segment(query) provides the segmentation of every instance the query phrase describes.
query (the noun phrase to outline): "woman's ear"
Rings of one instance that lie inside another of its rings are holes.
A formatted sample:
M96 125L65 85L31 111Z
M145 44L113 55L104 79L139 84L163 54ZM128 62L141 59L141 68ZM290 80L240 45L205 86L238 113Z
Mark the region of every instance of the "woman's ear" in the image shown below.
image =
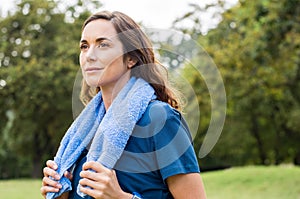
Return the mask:
M137 61L137 59L133 57L129 56L127 56L126 61L127 68L130 69L136 65Z

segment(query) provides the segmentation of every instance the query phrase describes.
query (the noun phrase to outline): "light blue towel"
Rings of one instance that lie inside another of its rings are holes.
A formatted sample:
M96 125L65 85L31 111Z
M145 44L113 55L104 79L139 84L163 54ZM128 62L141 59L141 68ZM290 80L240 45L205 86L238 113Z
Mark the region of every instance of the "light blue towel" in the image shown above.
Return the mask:
M81 154L84 149L92 142L87 157L87 161L97 161L99 162L108 168L112 169L122 154L125 147L135 125L145 111L150 101L156 98L153 88L145 81L143 79L132 77L118 94L106 112L101 92L98 93L89 103L81 113L75 120L66 133L61 142L60 146L54 159L58 166L57 172L61 177L59 182L63 185L58 193L48 192L46 199L52 199L58 197L63 193L72 190L71 183L63 174L74 164ZM78 193L83 196L83 194Z

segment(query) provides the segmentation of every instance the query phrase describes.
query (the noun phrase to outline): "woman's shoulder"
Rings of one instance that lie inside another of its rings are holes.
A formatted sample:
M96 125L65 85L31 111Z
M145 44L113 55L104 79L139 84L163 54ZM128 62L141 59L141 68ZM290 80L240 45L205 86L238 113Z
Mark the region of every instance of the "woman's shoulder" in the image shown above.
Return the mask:
M170 104L167 103L159 100L152 100L149 104L148 108L147 108L146 112L149 112L154 114L159 117L167 116L165 117L169 118L174 116L177 117L181 117L181 113L170 105Z
M182 119L180 112L175 109L165 102L157 100L152 100L149 104L146 110L139 121L138 124L144 126L144 125L148 125L150 123L158 125L158 124L163 123L164 123L176 120L179 121Z
M180 132L185 132L187 133L190 140L192 139L190 134L190 130L187 122L182 114L178 110L174 108L170 105L168 103L157 100L153 100L149 105L148 109L147 120L148 122L155 123L157 127L161 125L162 129L166 129L169 133L173 131L174 129L173 133ZM177 129L182 129L179 131L175 129Z
M149 104L145 112L141 118L138 122L135 128L136 132L143 132L142 134L147 136L150 137L160 132L165 129L169 128L171 125L173 129L174 128L180 125L182 121L181 120L183 119L178 111L172 107L167 103L157 100L152 100Z
M155 132L159 132L160 131L165 130L169 132L173 129L176 133L178 128L184 129L184 131L189 132L189 128L186 121L185 120L181 113L170 105L168 103L157 100L154 100L150 102L150 103L141 119L138 123L139 126L146 127L150 127L151 130L155 130Z

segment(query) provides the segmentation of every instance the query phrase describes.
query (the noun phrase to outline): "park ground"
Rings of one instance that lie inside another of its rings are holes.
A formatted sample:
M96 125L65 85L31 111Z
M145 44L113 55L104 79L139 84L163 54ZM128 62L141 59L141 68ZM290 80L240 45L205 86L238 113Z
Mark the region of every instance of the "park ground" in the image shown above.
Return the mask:
M208 199L280 199L300 199L300 167L296 167L291 165L283 165L281 166L258 166L236 167L219 171L207 172L203 172L202 175ZM40 191L41 181L40 179L17 179L15 180L0 180L0 192L1 198L14 199L41 199Z

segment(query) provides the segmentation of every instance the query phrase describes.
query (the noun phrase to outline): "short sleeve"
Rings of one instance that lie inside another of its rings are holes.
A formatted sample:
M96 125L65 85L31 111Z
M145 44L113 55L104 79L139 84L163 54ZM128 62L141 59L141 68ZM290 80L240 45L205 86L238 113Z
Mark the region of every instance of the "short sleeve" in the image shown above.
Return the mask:
M164 125L163 126L158 133L155 134L154 139L154 143L156 159L159 170L164 181L171 176L178 174L195 173L199 173L200 171L198 163L192 143L191 136L187 125L184 119L179 112L174 109L167 104L163 104L158 112L157 117L161 117L161 115L166 115L166 117L159 119L163 120ZM160 110L164 112L164 114L160 114Z

